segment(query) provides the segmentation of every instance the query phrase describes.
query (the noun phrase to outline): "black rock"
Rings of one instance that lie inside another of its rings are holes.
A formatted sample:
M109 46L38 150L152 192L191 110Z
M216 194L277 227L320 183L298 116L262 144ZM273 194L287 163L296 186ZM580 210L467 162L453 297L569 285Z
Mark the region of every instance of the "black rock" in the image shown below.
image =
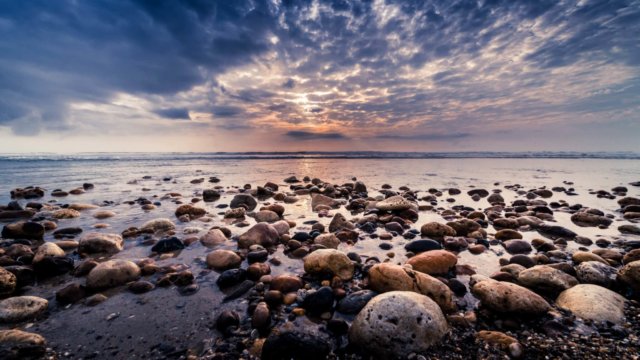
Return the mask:
M258 250L249 252L247 255L247 261L249 264L257 262L263 262L267 260L268 256L268 251L263 249L264 250Z
M536 227L536 230L543 235L548 235L554 237L558 237L567 238L571 239L576 237L577 235L576 233L568 229L561 226L555 225L541 224Z
M62 305L70 304L75 303L86 297L86 290L84 286L77 283L71 283L63 288L56 292L56 301Z
M37 274L44 277L55 276L64 274L73 270L74 266L74 261L71 257L63 256L55 257L47 256L34 265L34 269Z
M298 232L293 235L292 239L297 240L303 242L305 242L311 239L312 238L310 234L306 232Z
M427 251L443 249L442 248L441 244L434 240L428 239L423 239L419 240L412 241L405 245L405 251L412 252L416 254Z
M228 310L224 310L216 317L216 329L223 333L226 333L227 329L232 326L237 327L240 321L239 315L234 311Z
M339 301L336 308L340 312L346 314L355 314L359 313L370 300L378 294L374 291L368 290L361 290L352 293L348 295L344 298Z
M186 248L184 244L180 239L176 237L169 237L159 241L152 247L151 251L158 253L163 253L170 252Z
M251 211L255 209L257 205L257 202L251 195L247 194L236 194L230 203L230 207L235 208L244 207L246 210Z
M36 280L36 275L33 269L29 267L20 265L14 265L10 266L6 266L4 269L12 273L16 276L17 280L16 286L19 288L26 286L33 285Z
M90 183L84 183L83 185L83 189L85 190L89 190L94 188L94 185Z
M327 334L319 330L318 325L313 323L304 317L299 317L295 321L285 323L270 333L263 345L261 357L264 360L281 360L285 359L302 360L325 360L331 351L332 347L331 343Z
M510 258L509 263L514 264L518 264L523 266L526 268L530 268L536 265L535 261L530 257L526 255L520 254L516 255L515 255Z
M238 284L246 279L246 269L231 269L223 272L221 274L216 281L216 284L221 288L227 288Z
M212 190L208 189L203 191L203 200L206 202L213 202L219 200L221 196L216 190Z
M309 292L304 299L302 306L306 309L307 312L313 315L317 315L331 310L333 306L334 300L334 296L333 291L329 286L324 286L313 292Z
M467 289L465 285L460 281L456 279L449 279L448 282L448 287L453 291L456 296L460 297L466 294L467 293Z

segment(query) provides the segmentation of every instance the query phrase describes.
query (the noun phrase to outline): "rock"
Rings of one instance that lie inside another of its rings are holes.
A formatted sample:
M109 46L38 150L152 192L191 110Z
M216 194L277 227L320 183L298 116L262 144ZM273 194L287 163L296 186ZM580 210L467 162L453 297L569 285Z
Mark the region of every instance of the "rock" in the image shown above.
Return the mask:
M487 279L475 283L471 289L473 294L481 301L482 305L491 310L502 313L508 313L526 315L539 315L545 313L549 310L550 306L542 297L528 289L512 283L498 281Z
M216 270L221 271L234 268L238 268L242 262L242 258L234 252L229 250L218 249L211 252L207 255L206 260L207 266Z
M540 224L535 228L540 234L552 237L553 238L562 238L573 239L578 235L576 233L568 229L561 226L555 225L544 224Z
M369 271L369 286L372 290L382 293L392 291L410 291L419 293L430 297L446 312L450 312L456 309L453 300L453 293L444 283L435 278L423 273L415 271L409 268L389 263L381 263L373 266Z
M45 194L45 190L39 187L30 186L25 188L17 188L10 191L11 199L20 199L22 198L27 199L33 199L43 197Z
M184 249L185 245L179 238L175 237L169 237L159 240L151 249L151 251L157 253L164 253L171 252Z
M577 251L572 254L572 259L574 263L578 264L587 261L597 261L607 265L609 264L608 262L598 255L587 251Z
M340 203L338 200L329 197L318 193L315 193L311 195L312 202L311 200L311 206L313 211L318 211L320 207L335 208L339 207Z
M472 196L476 195L482 198L486 197L490 194L489 193L487 190L483 189L473 189L469 191L466 193L470 196Z
M623 282L628 285L636 291L640 293L640 261L634 261L629 263L628 263L618 270L618 278Z
M640 235L640 227L639 227L635 225L625 224L627 225L621 225L618 227L618 231L623 234L627 234Z
M206 247L213 247L225 243L227 240L227 238L223 232L219 229L210 229L207 233L200 237L199 241Z
M344 280L349 280L353 278L354 272L354 263L348 258L346 254L334 249L320 249L311 253L304 258L304 271L313 275L327 276L325 275L337 276Z
M223 289L231 287L236 285L242 282L246 279L246 270L238 268L234 269L230 269L223 271L217 279L216 282L219 288Z
M10 294L14 292L17 286L17 277L11 272L0 266L0 297Z
M0 323L17 323L32 320L43 314L48 309L48 301L42 298L34 296L18 296L5 299L0 302Z
M401 211L410 209L417 210L418 208L416 204L399 195L395 195L388 198L375 204L376 208L382 211Z
M56 292L56 300L59 304L64 305L76 303L82 299L86 296L86 292L85 287L77 283L72 283L62 288Z
M46 242L39 246L33 258L32 262L34 265L39 263L46 257L61 257L65 256L65 251L57 245L50 242Z
M207 213L205 209L196 207L190 204L183 204L178 207L175 212L175 216L179 218L185 215L187 215L192 219L198 218L203 216Z
M257 202L251 195L247 194L236 194L230 203L230 208L240 208L240 207L244 208L249 211L253 211L256 207L257 206Z
M446 319L440 309L434 301L423 295L412 292L400 291L394 291L377 296L368 303L355 319L349 331L350 342L370 354L375 354L376 358L406 358L413 353L425 353L432 346L436 344L442 339L449 329Z
M152 283L148 281L139 280L129 283L127 287L129 289L128 290L135 294L140 294L148 292L154 289L155 285Z
M413 252L414 254L418 254L426 251L437 250L443 249L442 248L441 244L436 241L429 239L424 239L420 240L416 240L412 241L405 245L405 250L409 252Z
M90 296L85 299L84 304L87 306L95 306L107 300L108 299L105 295L101 294L95 294L91 296Z
M438 240L442 240L446 236L455 236L456 232L453 228L447 225L435 222L429 222L431 223L424 224L421 228L421 235Z
M108 288L122 285L128 282L136 280L140 277L140 268L133 262L125 260L115 259L117 260L110 260L100 263L89 272L86 279L86 286L91 289L97 289Z
M123 249L123 239L121 235L117 234L112 234L91 232L82 236L79 242L79 252L91 254L96 253L106 253L111 254L119 252Z
M624 322L624 306L626 301L624 297L612 291L600 286L589 284L580 284L562 292L557 298L556 303L559 307L570 311L581 318L599 322L603 322L607 321L616 324L620 324Z
M538 265L525 270L520 271L517 278L519 283L529 288L535 289L543 292L552 293L558 293L574 286L578 284L577 279L570 275L562 271L546 265Z
M219 200L221 196L220 193L215 190L209 189L203 191L203 201L208 202L213 202Z
M233 327L237 327L240 322L240 318L238 314L234 311L230 310L222 310L222 312L217 316L216 321L216 329L224 334L228 328Z
M281 220L271 224L277 231L280 236L284 235L289 233L290 227L289 223L285 220Z
M69 205L69 208L75 210L79 211L90 210L99 208L99 206L91 204L74 203Z
M457 264L457 256L445 250L434 250L432 251L424 252L411 258L407 262L407 264L411 265L414 270L431 275L446 274Z
M487 201L491 204L501 204L505 202L504 198L498 193L492 193L492 194L488 196Z
M331 221L328 229L330 233L336 232L342 230L352 230L356 227L355 226L354 224L346 220L346 219L342 214L338 213L336 213Z
M2 238L11 239L21 239L38 240L42 240L45 230L44 226L38 223L34 222L25 221L21 221L16 223L6 224L3 228L1 234Z
M356 314L360 312L369 301L379 294L375 291L367 290L360 290L349 294L338 302L336 309L340 312L346 314Z
M576 268L577 278L581 283L585 283L599 285L605 287L609 287L614 285L616 281L617 275L616 269L611 266L595 261L587 261L579 264Z
M304 283L299 277L291 275L286 274L282 274L277 276L273 278L270 284L270 290L278 290L284 294L294 292L303 287Z
M604 216L596 215L590 213L584 212L579 212L572 215L571 218L572 222L579 226L585 227L608 226L612 223L612 220Z
M498 240L504 241L508 240L517 239L521 239L524 237L519 232L512 229L503 229L496 232L495 237Z
M528 253L532 251L532 248L529 242L525 240L520 240L516 239L514 240L508 240L503 242L502 244L507 252L511 254L517 254Z
M5 360L18 359L35 359L42 358L46 351L46 340L40 335L15 329L9 330L0 330L0 352Z
M640 200L639 198L629 197L624 197L626 198L619 199L618 202L619 205L624 208L625 207L629 205L640 205Z
M280 218L278 214L270 210L262 210L254 214L255 221L257 222L261 222L272 223L280 220Z
M331 311L333 307L334 299L333 289L328 286L324 286L315 291L309 291L306 295L302 304L303 308L305 308L308 313L314 315L319 315L325 312Z
M225 212L224 217L225 218L241 219L245 217L246 211L244 207L239 207L241 208L230 209Z
M142 232L149 233L162 232L166 232L170 231L175 230L175 225L170 219L166 218L159 218L148 221L141 226L140 231Z
M332 233L327 233L329 234L323 234L319 235L314 239L314 243L317 244L321 245L327 248L337 249L340 243L341 243L337 236L336 235Z
M52 213L52 217L56 219L66 219L77 218L81 216L81 212L71 209L67 208L65 209L61 209L57 210Z
M502 349L506 349L512 344L518 343L518 340L501 332L495 331L490 331L482 330L477 333L477 338L489 344L494 345L499 345Z
M332 349L332 345L328 335L324 331L320 331L319 325L312 322L305 317L299 317L294 321L286 322L277 328L273 329L263 344L261 355L262 360L325 360L329 355Z
M116 216L116 213L112 211L105 210L101 210L94 213L93 212L93 217L97 219L103 219L110 218Z
M272 226L266 223L258 223L252 227L246 232L238 237L238 248L248 248L253 245L260 245L264 247L270 247L276 245L279 238L279 234L277 230Z

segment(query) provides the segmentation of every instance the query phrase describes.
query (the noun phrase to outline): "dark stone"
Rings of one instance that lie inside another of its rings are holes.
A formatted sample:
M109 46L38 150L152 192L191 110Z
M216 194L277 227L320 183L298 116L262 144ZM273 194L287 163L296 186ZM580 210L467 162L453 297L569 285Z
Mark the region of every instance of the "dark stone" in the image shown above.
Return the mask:
M348 295L344 298L339 301L336 308L340 312L346 314L355 314L359 313L370 300L378 294L374 291L368 290L361 290L352 293Z
M263 345L261 358L264 360L281 360L285 359L302 360L323 360L327 358L332 348L328 335L320 331L318 325L314 324L304 317L301 317L292 322L285 323L270 333Z
M519 254L511 257L511 258L508 263L513 263L521 265L525 267L525 268L529 268L535 266L536 264L534 260L530 257L526 255Z
M473 189L469 191L466 193L470 196L478 196L481 198L486 197L490 194L489 193L487 190L483 189Z
M155 288L154 284L148 281L141 280L130 283L128 286L129 291L130 291L135 294L139 294L148 292L154 289Z
M34 265L34 269L37 274L44 277L55 276L64 274L73 270L74 266L74 261L72 258L65 256L55 257L47 256Z
M16 287L19 288L26 286L33 285L36 280L36 275L33 269L29 267L20 265L14 265L10 266L6 266L5 269L15 275L17 280Z
M152 247L151 251L158 253L164 253L184 249L185 247L184 243L180 239L176 237L169 237L159 241Z
M221 288L227 288L235 285L245 280L246 278L246 269L231 269L223 272L221 274L216 281L216 284Z
M246 210L251 211L255 209L257 205L257 202L251 195L247 194L236 194L230 203L230 207L235 208L244 207Z
M239 325L240 321L239 315L234 311L228 310L224 310L216 317L216 329L225 334L229 327L236 327Z
M247 262L250 264L257 262L263 262L267 260L268 256L268 251L263 249L264 250L258 250L249 252L247 255Z
M208 189L203 191L203 200L206 202L213 202L219 200L221 196L216 190L212 190Z
M447 284L449 288L453 291L456 296L460 297L464 296L467 292L467 289L465 285L460 281L454 278L455 279L449 279Z
M84 183L83 185L83 189L85 190L89 190L94 188L94 185L90 183Z
M82 228L76 227L71 227L69 228L63 228L55 230L53 234L55 238L73 237L83 232Z
M309 292L304 299L302 306L307 310L307 312L313 315L318 315L324 312L330 311L332 309L334 301L334 296L333 291L330 287L324 286L313 292Z
M536 230L543 235L547 235L553 237L559 237L573 239L578 235L576 233L568 229L561 226L555 225L541 224L536 227Z
M71 283L63 288L56 292L56 301L62 305L65 305L75 303L86 297L86 290L84 286L77 283Z
M293 235L292 239L297 240L303 242L305 242L311 239L312 238L310 234L306 232L298 232Z

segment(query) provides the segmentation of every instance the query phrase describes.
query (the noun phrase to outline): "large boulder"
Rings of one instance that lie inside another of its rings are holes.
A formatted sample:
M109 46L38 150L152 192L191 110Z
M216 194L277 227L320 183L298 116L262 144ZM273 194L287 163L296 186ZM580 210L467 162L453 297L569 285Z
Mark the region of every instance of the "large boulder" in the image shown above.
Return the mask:
M449 328L445 317L436 303L426 296L414 292L400 291L395 291L375 296L356 317L349 331L350 342L377 358L385 359L398 358L406 358L413 353L424 353L432 346L440 341L447 332Z
M446 250L434 250L421 253L411 258L407 262L407 264L411 265L414 270L431 275L443 274L447 274L450 269L454 268L457 263L457 256Z
M354 274L354 264L343 252L333 249L320 249L308 254L304 259L304 271L310 274L324 276L322 275L337 276L343 280L350 280Z
M448 312L454 311L456 307L453 301L453 294L447 285L435 278L423 273L415 271L406 267L388 263L381 263L373 266L369 271L369 287L374 291L382 293L392 291L411 291L425 295L436 301L443 311Z
M138 279L141 273L140 268L133 262L125 260L115 259L117 260L109 260L99 264L90 271L86 279L86 286L91 289L101 289L119 286Z
M556 303L559 307L570 311L581 318L599 322L604 322L606 321L618 324L623 323L625 318L624 313L624 306L626 301L624 297L610 290L600 286L589 284L580 284L562 292L557 298Z
M46 311L48 307L48 300L34 296L18 296L5 299L0 302L0 323L16 323L35 319Z
M526 315L539 315L545 313L549 310L550 306L542 297L528 289L512 283L496 281L489 279L485 279L474 284L472 288L472 292L476 297L480 299L482 305L491 310L502 313L508 313Z
M277 230L272 226L266 223L258 223L252 227L246 232L242 234L238 237L238 248L248 248L253 245L260 245L266 247L270 247L276 245L279 238L279 234Z
M453 228L447 225L436 222L431 222L426 224L422 225L421 230L422 235L430 238L438 240L442 240L446 236L455 236L456 232Z
M519 272L517 279L519 283L529 288L548 293L558 293L579 284L576 278L562 271L552 267L544 265L538 265Z
M104 253L113 254L122 250L124 242L122 236L118 234L114 234L91 232L82 236L79 242L79 252L88 254L99 253Z

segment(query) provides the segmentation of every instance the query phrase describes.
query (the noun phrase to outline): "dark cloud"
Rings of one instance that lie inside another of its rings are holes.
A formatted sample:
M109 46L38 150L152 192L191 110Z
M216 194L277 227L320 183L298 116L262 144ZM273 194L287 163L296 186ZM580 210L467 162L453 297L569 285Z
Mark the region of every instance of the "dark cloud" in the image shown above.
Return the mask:
M178 120L190 120L189 111L187 108L169 108L156 110L153 112L164 118Z
M434 134L412 134L408 135L394 134L383 134L375 137L379 139L404 140L434 141L455 140L459 139L468 138L472 134L466 133Z
M288 137L298 140L326 140L324 139L333 140L343 140L348 138L342 134L334 132L324 133L315 132L299 131L290 131L285 134Z

